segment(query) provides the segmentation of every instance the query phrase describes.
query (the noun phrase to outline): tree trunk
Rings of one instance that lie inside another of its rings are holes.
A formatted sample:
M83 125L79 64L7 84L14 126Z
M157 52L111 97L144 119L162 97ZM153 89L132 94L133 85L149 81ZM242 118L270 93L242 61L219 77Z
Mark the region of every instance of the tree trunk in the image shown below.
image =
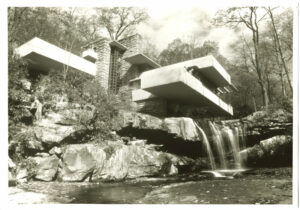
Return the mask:
M263 99L263 105L266 107L268 107L269 103L268 90L266 87L265 80L265 76L264 69L260 67L259 50L259 30L256 18L256 14L255 9L251 8L250 7L251 13L251 17L250 15L251 21L252 39L254 47L255 65L256 70L259 78L259 85L260 83ZM254 14L254 18L253 20L253 16ZM253 24L254 21L254 26Z
M271 88L270 79L268 74L266 74L267 88L268 92L269 102L272 103L272 97L270 96L272 96L271 92Z
M277 45L279 53L282 63L283 67L285 71L289 86L291 90L292 95L293 93L293 89L292 85L291 80L289 77L289 71L286 65L286 64L283 54L279 38L277 30L275 24L272 12L270 8L269 7L268 11L272 24L274 32L275 41L277 42Z
M265 83L261 81L259 83L261 87L262 94L263 100L263 105L264 107L268 107L269 103L268 90Z
M251 96L254 110L255 113L257 111L257 107L254 95L252 94Z
M284 82L283 75L283 71L281 71L280 76L282 88L282 96L285 97L286 97L286 92Z

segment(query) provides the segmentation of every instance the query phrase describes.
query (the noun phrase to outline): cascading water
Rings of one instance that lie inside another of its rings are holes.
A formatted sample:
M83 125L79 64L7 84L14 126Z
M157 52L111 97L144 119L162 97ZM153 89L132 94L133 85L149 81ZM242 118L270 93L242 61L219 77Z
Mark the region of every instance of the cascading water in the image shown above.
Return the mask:
M223 169L227 169L227 165L225 157L225 153L223 139L219 129L217 129L215 125L211 122L209 122L209 125L211 129L213 135L214 143L215 143L218 154L218 156L220 164L220 168Z
M216 166L212 151L210 145L210 144L205 133L202 128L201 128L195 123L196 128L199 130L203 138L203 143L206 149L206 150L210 163L211 170L216 170Z
M206 134L202 128L195 123L195 125L200 132L203 138L203 144L206 150L208 156L209 162L210 160L211 171L201 171L205 173L210 173L217 177L223 177L232 178L232 176L228 176L228 174L233 174L239 173L245 170L242 166L242 159L240 155L240 151L246 147L245 143L245 139L243 136L243 130L239 131L240 127L235 127L231 128L228 126L222 126L222 129L220 129L220 126L215 125L213 122L209 121L209 127L211 131L212 135L212 144L208 139ZM233 164L229 164L225 154L232 154L232 155ZM215 152L215 156L219 161L218 166L215 162L214 154Z
M233 130L228 127L227 126L226 131L228 136L229 144L230 142L231 150L233 155L235 168L240 168L241 166L241 160L239 152L240 152L239 142L238 135L236 132L236 129Z

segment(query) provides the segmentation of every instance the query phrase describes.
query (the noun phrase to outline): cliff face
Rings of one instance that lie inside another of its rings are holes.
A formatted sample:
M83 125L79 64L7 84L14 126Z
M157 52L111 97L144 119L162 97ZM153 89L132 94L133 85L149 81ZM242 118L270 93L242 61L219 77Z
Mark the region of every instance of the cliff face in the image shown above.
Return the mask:
M33 179L37 180L48 181L58 180L63 181L79 181L122 180L128 178L174 175L183 172L197 172L208 168L208 160L204 151L203 142L203 135L200 135L194 119L183 117L159 118L144 114L133 112L120 111L118 116L113 119L111 135L105 139L95 139L94 134L88 126L81 122L86 122L92 119L96 111L94 105L82 106L75 103L64 102L58 100L53 110L43 114L41 118L36 119L33 123L18 128L9 143L9 153L15 164L10 159L9 174L11 180L16 179L21 182ZM292 115L282 110L276 110L272 112L261 111L242 119L216 122L220 127L225 126L232 128L238 128L240 134L245 135L247 148L239 153L248 166L291 165L292 151ZM206 133L210 142L213 143L211 132L208 125L203 125L203 129ZM35 116L28 113L29 118ZM98 124L105 126L102 121Z
M241 128L244 132L246 140L247 149L240 152L240 153L246 164L250 167L267 167L292 165L293 139L293 114L282 109L277 109L275 110L263 111L259 111L252 114L244 118L236 120L224 121L222 123L229 126L235 126Z

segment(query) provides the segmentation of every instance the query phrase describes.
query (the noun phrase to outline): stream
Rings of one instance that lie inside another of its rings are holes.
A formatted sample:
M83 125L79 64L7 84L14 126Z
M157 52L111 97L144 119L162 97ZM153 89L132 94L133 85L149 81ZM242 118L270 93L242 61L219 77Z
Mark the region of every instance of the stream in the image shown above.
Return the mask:
M93 183L85 182L81 183L69 182L40 182L34 181L18 185L17 187L9 187L9 203L82 203L86 204L90 203L97 204L292 204L292 167L285 167L283 168L269 168L253 169L238 175L231 179L225 177L221 178L216 178L209 174L202 173L198 174L187 174L174 177L146 178L141 178L117 182L109 182Z

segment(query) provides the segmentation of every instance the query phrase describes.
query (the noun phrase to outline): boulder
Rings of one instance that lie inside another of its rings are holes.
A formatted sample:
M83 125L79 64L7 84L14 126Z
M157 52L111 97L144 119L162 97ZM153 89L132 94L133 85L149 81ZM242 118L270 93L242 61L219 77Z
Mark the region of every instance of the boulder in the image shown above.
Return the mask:
M54 146L49 152L49 154L53 155L54 154L58 156L59 156L63 153L62 152L61 148Z
M120 141L105 141L98 145L90 144L85 144L67 145L63 151L62 158L62 168L58 176L61 181L82 181L88 178L93 181L104 180L122 180L126 178L133 178L168 174L173 175L178 173L177 165L183 165L190 161L171 154L157 151L152 147L147 145L141 145L137 144L127 145Z
M77 139L81 140L84 135L86 131L86 128L79 123L79 119L77 119L76 123L66 118L66 115L60 113L67 111L68 110L61 110L57 113L51 112L44 118L36 122L35 123L33 127L34 132L37 139L45 144L49 147L61 144L64 140L68 139L66 143L76 143Z
M103 167L99 170L95 171L93 175L93 180L120 180L124 179L127 175L128 174L129 158L129 151L126 146L115 144L113 145L109 145L108 147L104 148L106 155L105 154L106 159L103 160Z
M185 139L183 140L198 141L200 140L196 126L192 118L180 117L178 118L165 118L163 122L163 128L169 133L174 134L179 137Z
M16 179L19 180L26 179L28 176L28 171L26 167L19 167L17 170L16 175Z
M240 152L241 160L242 158L243 162L247 163L248 162L254 162L260 159L264 156L264 152L262 148L258 145L255 145L255 146L245 149L241 151Z
M286 136L283 135L279 136L275 136L266 140L261 141L260 144L261 147L267 154L272 155L278 151L279 150L286 145L291 145L292 141L292 137L290 136Z
M122 136L132 136L136 137L140 139L146 139L150 131L154 137L156 135L163 136L161 135L168 136L169 138L173 138L191 141L200 141L197 129L193 119L184 117L174 118L176 117L162 119L149 115L140 113L130 112L122 112L119 116L119 126L117 130L118 134Z
M15 153L21 154L26 156L30 155L34 155L35 153L40 152L44 150L44 148L41 142L41 141L38 140L34 132L34 131L33 127L29 127L25 130L21 130L18 134L14 136L13 140L10 142L9 146L9 150L14 150Z
M42 151L44 150L43 146L41 142L35 139L29 139L26 143L26 149L36 151Z
M59 175L59 178L63 181L82 181L90 175L92 174L96 167L96 163L92 153L91 151L93 150L94 146L91 144L78 144L74 145L67 145L63 153L62 158L62 169Z
M290 136L286 136L280 135L282 136L275 136L266 140L261 141L260 143L241 151L240 154L242 159L246 165L274 166L278 166L282 165L291 164L292 152L292 137Z
M221 121L222 124L227 126L234 127L238 128L240 132L244 134L247 138L246 139L246 146L253 146L258 143L262 140L268 139L274 136L287 135L292 135L293 114L285 110L281 109L277 109L273 110L270 107L270 110L264 110L258 111L246 117L240 119L232 120Z
M162 125L163 121L159 118L150 115L134 112L121 112L119 115L119 126L122 128L120 129L128 127L138 129L157 130L158 130L162 129Z
M83 109L76 108L62 109L56 112L51 112L47 114L47 118L50 119L51 119L52 123L63 125L76 125L80 123L80 122L84 122L89 120L93 118L95 108L91 105L87 105L83 107Z
M56 155L53 155L49 157L44 157L37 162L39 162L36 167L36 170L35 179L45 181L52 181L54 178L57 172L58 168L59 160Z
M256 135L264 136L266 137L261 139L265 139L278 135L283 135L287 134L291 135L292 133L293 114L281 109L276 109L278 110L270 111L260 111L256 112L251 115L241 119L241 122L246 125L247 131L247 136Z
M166 174L173 174L178 173L176 166L178 165L187 163L188 161L180 159L185 159L168 153L164 153L156 150L150 145L141 145L137 144L125 145L119 142L111 142L105 147L102 148L106 153L106 159L103 166L103 169L97 173L93 174L93 180L99 179L110 180L121 180L127 178L133 178L150 176L154 176Z
M48 145L53 145L60 144L64 139L68 137L72 134L78 130L79 130L72 126L65 126L54 124L46 124L42 123L44 124L40 124L34 127L34 131L37 138L42 142Z
M174 175L178 174L178 170L177 167L174 166L174 164L171 164L168 175Z

